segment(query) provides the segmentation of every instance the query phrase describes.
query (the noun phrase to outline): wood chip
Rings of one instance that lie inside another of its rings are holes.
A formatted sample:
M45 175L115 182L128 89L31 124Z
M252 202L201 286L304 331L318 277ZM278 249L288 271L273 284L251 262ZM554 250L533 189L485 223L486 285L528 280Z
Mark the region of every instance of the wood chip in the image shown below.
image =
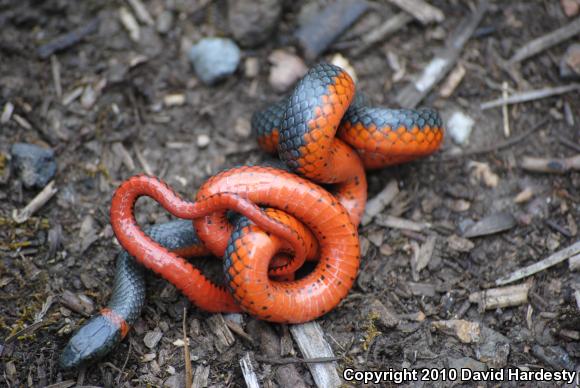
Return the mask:
M129 151L125 148L121 142L114 142L111 147L112 150L117 157L122 161L124 166L132 173L135 169L135 164L133 159Z
M0 116L0 124L4 124L8 122L11 118L14 111L14 106L10 101L6 102L3 108L2 114Z
M32 130L33 127L32 126L26 119L18 114L14 113L12 117L13 117L14 121L23 128L27 130Z
M447 334L454 336L464 343L478 343L482 340L480 323L463 320L447 320L445 321L435 321L430 324L435 329Z
M393 216L385 216L383 217L377 217L376 223L381 226L390 228L399 229L404 229L419 232L424 230L430 228L430 224L418 222Z
M164 96L163 101L165 106L168 107L177 106L181 106L185 104L186 100L185 95L182 93L176 93L172 94L169 94Z
M445 49L434 57L415 80L400 91L396 98L399 105L408 108L415 108L433 88L434 86L438 84L453 67L457 61L463 48L488 10L489 4L487 0L481 0L473 14L464 20L454 31L449 34Z
M463 237L468 238L480 237L505 231L513 228L516 224L515 218L509 213L505 212L501 212L486 217L477 222L467 229L463 235Z
M534 190L530 187L526 187L514 197L514 202L519 204L527 202L531 199L532 199L534 194Z
M497 285L504 285L524 278L539 272L564 261L571 257L580 253L580 240L570 246L559 251L540 261L529 266L515 271L511 274L505 277L499 278L496 282Z
M580 33L580 17L569 23L569 24L531 41L516 51L516 52L509 61L512 64L522 61L564 41L573 37Z
M451 235L446 239L447 245L450 249L459 252L467 253L471 251L475 246L473 242L468 239L455 235Z
M468 169L470 169L475 179L482 182L488 187L492 188L497 187L499 181L499 177L497 174L493 173L488 163L473 161L469 161L467 165Z
M564 174L570 171L580 171L580 154L569 158L553 159L529 157L523 157L521 162L520 167L528 171L559 174Z
M362 218L361 223L364 226L368 225L372 220L376 216L384 210L384 208L390 204L399 192L397 181L393 179L389 181L385 187L374 197L369 200L368 201L365 208L365 211Z
M430 283L426 283L408 282L407 284L412 294L417 296L434 297L436 294L436 290L435 285Z
M397 6L410 14L424 25L436 22L442 22L445 18L445 17L442 11L436 7L422 0L389 0L389 2Z
M119 16L121 23L126 30L129 34L130 38L135 42L139 42L140 38L140 28L133 14L125 7L121 7L119 10Z
M441 87L440 92L440 96L444 98L450 97L459 85L463 79L466 73L466 69L462 64L458 64L451 72Z
M555 87L550 87L517 93L513 94L506 99L502 98L497 99L480 104L480 109L483 110L501 106L507 104L513 104L537 100L571 92L576 90L580 90L580 84L576 83Z
M225 321L222 314L213 314L207 321L210 330L216 338L216 348L220 354L224 352L224 351L235 343L235 338L233 334L230 330Z
M365 315L374 314L377 318L377 322L385 328L389 329L397 326L399 322L399 319L395 313L391 311L382 303L377 299L373 299L370 303L365 309Z
M154 23L153 18L152 18L144 4L139 0L127 0L127 1L131 6L132 7L135 14L140 21L150 26L154 25Z
M210 366L198 365L194 371L192 381L191 388L201 388L208 387L209 383Z
M569 258L569 267L570 271L579 271L580 269L580 254L579 254Z
M249 351L239 361L246 385L249 388L260 388L256 374L253 367Z
M470 294L469 299L470 302L478 304L481 311L492 309L514 306L518 306L528 302L528 292L531 287L531 283L524 283L524 284L499 288L490 289Z
M411 264L414 281L420 280L418 274L429 264L435 248L437 238L434 234L427 237L426 242L419 247L414 253L413 257L411 259Z
M291 325L290 330L294 339L298 346L302 354L305 359L324 357L334 357L333 351L324 338L324 334L318 322L314 321L298 325ZM342 386L342 381L337 371L337 365L335 361L330 363L308 363L307 365L313 377L315 383L318 388L337 388Z
M13 210L12 217L16 223L23 223L27 221L33 214L41 208L57 193L58 189L54 187L56 182L51 181L39 194L32 199L30 203L26 205L23 209L19 211L15 209Z

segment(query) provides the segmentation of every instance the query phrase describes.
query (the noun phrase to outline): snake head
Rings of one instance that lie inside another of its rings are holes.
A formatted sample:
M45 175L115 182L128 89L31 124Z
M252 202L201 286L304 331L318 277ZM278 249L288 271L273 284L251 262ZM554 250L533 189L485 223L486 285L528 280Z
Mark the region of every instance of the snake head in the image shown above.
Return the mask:
M75 334L69 341L62 353L59 362L62 369L68 369L77 367L87 362L93 361L103 356L121 341L122 337L120 326L114 324L111 320L101 314L94 317L78 330Z

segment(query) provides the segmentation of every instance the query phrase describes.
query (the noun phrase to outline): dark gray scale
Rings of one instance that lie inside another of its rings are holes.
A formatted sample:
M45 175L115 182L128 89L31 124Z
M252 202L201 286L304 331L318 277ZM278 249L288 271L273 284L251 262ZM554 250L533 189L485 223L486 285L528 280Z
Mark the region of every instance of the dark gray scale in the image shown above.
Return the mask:
M80 328L69 341L60 357L60 364L62 368L71 368L76 367L83 363L98 359L110 352L122 340L120 329L107 318L101 315L96 315ZM136 262L127 252L123 251L118 256L113 290L107 308L124 318L128 325L132 325L140 315L145 302L145 281L143 267ZM144 231L147 235L160 244L171 250L200 244L191 222L186 220L178 220L148 227Z
M389 109L377 107L369 107L358 105L350 107L343 118L342 122L354 125L360 123L365 127L369 127L371 124L375 124L378 129L386 127L396 129L402 126L408 129L412 129L416 124L421 131L428 124L431 128L438 127L442 127L442 120L437 111L431 108L420 108L416 110L404 109Z
M231 285L233 278L229 271L230 268L233 264L233 255L235 251L236 247L236 241L243 237L242 232L243 229L253 224L249 219L236 213L231 215L230 221L233 227L233 230L228 241L228 243L223 259L223 264L224 272L226 279L226 283L232 292L233 290Z
M334 78L340 75L342 71L339 67L328 64L319 64L310 69L304 78L300 80L289 99L281 126L280 130L279 145L278 149L280 159L286 163L293 171L300 167L298 161L302 156L298 149L306 145L304 135L309 131L308 122L314 118L315 112L315 108L322 105L322 96L328 94L328 88L332 83Z
M270 136L273 129L277 128L279 129L282 122L288 99L286 98L276 103L261 111L255 112L252 116L251 125L255 137Z

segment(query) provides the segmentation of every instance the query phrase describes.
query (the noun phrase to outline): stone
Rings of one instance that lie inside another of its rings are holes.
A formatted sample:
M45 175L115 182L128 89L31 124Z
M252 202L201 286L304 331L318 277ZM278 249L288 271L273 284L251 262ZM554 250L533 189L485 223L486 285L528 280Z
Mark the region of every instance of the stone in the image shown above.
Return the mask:
M279 0L230 0L228 3L228 18L230 29L236 41L243 47L255 47L267 41L271 36L278 25L282 10L282 2Z
M197 76L207 85L211 85L235 72L240 62L240 49L232 39L211 37L202 39L190 48L189 57L192 63Z
M569 46L562 58L560 62L560 74L561 78L568 80L580 80L580 44L576 43Z
M57 166L53 149L44 148L33 144L21 143L16 143L11 148L12 167L17 176L22 180L24 187L29 188L42 188L47 185L49 181L53 179L56 173Z

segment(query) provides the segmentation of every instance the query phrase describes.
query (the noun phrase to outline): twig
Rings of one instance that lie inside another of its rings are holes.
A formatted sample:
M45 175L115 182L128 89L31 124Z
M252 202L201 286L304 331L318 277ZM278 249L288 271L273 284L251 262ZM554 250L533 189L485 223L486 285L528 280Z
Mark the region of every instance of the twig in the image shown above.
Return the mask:
M580 16L570 23L564 26L541 37L535 39L526 44L522 48L518 49L509 62L513 64L522 61L539 53L574 36L580 32Z
M396 99L400 106L408 108L412 108L416 107L438 82L444 78L447 73L451 70L457 61L463 48L473 33L487 11L489 4L487 0L481 0L476 10L466 19L449 35L450 37L446 43L446 48L432 59L416 80L408 85L397 95Z
M51 67L53 80L56 94L59 99L62 97L62 86L61 81L60 64L57 57L55 55L51 55Z
M193 379L192 374L191 360L190 356L188 339L187 334L187 325L186 321L187 317L187 310L184 306L182 325L183 334L184 348L183 346L184 352L184 358L186 375L185 376L185 387L191 387Z
M140 28L133 14L125 7L121 7L119 10L119 16L121 23L126 30L129 34L130 38L135 42L139 42L140 38Z
M301 352L305 359L309 359L323 357L334 357L331 347L324 338L324 334L317 321L312 322L290 326L291 333ZM336 388L341 386L342 382L336 370L336 363L331 362L329 363L311 363L307 364L310 371L318 388Z
M306 363L304 364L313 363L323 363L334 362L342 359L339 357L322 357L306 359L293 357L281 358L275 358L260 356L256 356L257 361L269 364L278 365L293 364Z
M520 142L538 130L546 125L549 120L549 117L545 117L532 126L526 131L503 142L478 149L468 150L459 154L450 155L446 155L439 159L434 159L434 161L443 162L458 159L458 158L471 156L483 154L498 151L502 149L510 147Z
M528 293L531 287L531 283L526 283L518 285L485 290L480 292L476 292L469 295L469 301L472 303L478 303L481 311L492 309L521 305L527 303L528 297Z
M12 216L15 222L20 224L27 221L30 217L50 200L58 190L58 189L54 187L55 183L52 180L34 199L20 211L14 209Z
M144 4L139 0L127 0L133 9L138 19L142 22L150 26L154 24L154 22L152 18Z
M508 83L504 81L502 84L502 98L504 103L502 105L503 125L504 131L504 135L507 139L510 135L509 114L507 103L509 97L508 90Z
M364 214L362 218L361 223L363 226L369 224L375 216L379 214L389 203L391 203L396 196L399 192L398 185L396 180L392 179L387 184L377 195L369 200L366 205Z
M80 42L83 38L97 30L99 23L98 17L90 20L85 24L41 46L37 50L37 54L43 59L49 58L52 54L70 47Z
M246 385L249 388L260 388L257 377L252 364L249 352L248 352L239 361Z
M480 109L484 110L503 105L521 103L549 97L566 93L580 89L580 84L576 83L557 87L551 87L528 91L515 94L506 99L502 98L497 99L480 104Z
M558 136L559 141L564 145L578 152L580 152L580 145L562 136Z
M390 228L411 230L417 232L419 232L431 226L427 223L418 222L393 216L386 216L377 219L376 223L381 226Z
M433 22L442 22L445 18L443 12L438 8L427 3L422 0L388 0L392 3L410 14L424 25L429 24Z
M575 156L567 158L553 159L544 158L524 157L520 163L520 167L528 171L551 173L560 174L564 174L572 170L580 171L580 154Z
M129 343L129 347L127 353L127 355L124 361L123 365L119 371L117 376L116 383L117 386L121 386L120 381L121 383L121 378L129 360L131 353L132 349L132 345L130 340Z
M371 30L368 34L362 37L359 45L352 50L352 55L355 57L360 55L367 50L384 39L405 27L409 23L413 20L412 16L405 12L401 12L388 19L381 25L375 29Z
M566 260L570 257L580 253L580 240L572 245L557 252L544 259L529 266L515 271L508 276L497 279L495 283L498 285L508 284L539 272Z

